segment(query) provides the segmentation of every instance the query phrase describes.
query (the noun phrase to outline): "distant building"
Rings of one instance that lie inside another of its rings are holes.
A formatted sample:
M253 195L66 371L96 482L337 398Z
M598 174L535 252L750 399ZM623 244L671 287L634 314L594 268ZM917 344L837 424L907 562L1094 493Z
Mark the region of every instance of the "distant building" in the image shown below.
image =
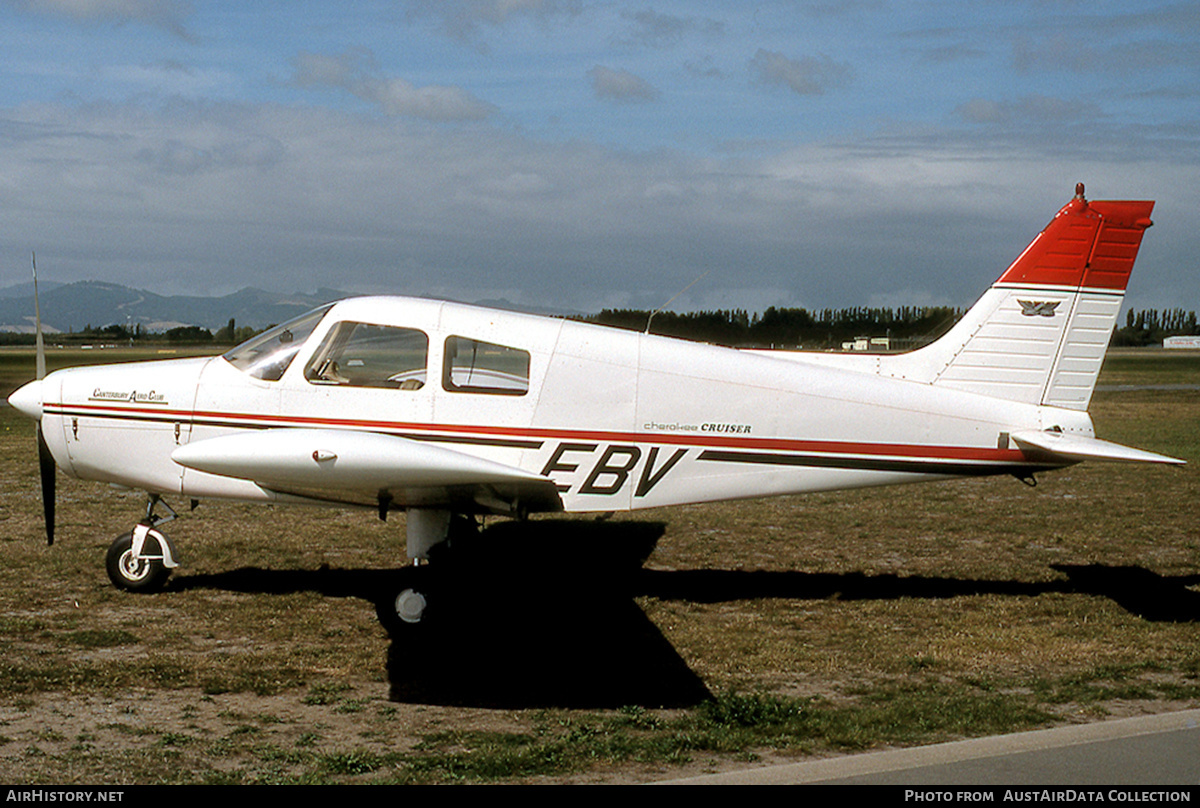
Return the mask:
M1163 347L1166 349L1200 349L1200 336L1173 336L1164 339Z
M846 341L842 343L842 351L866 351L885 352L890 349L890 339L887 337L857 337L852 341Z

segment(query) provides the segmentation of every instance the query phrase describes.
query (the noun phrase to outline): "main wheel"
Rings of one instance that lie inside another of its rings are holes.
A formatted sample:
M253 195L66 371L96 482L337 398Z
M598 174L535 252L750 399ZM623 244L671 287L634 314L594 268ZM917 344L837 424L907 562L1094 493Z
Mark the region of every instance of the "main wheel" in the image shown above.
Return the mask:
M160 559L134 559L132 550L133 536L132 531L117 538L110 547L106 556L106 567L109 578L117 588L135 592L156 592L162 589L171 572ZM162 549L155 538L147 537L143 550L151 554L162 556Z
M441 587L437 586L436 577L428 566L402 568L377 594L375 604L377 617L391 638L413 639L428 633L431 615L430 604L435 604L434 610L440 613Z
M377 618L391 637L410 635L421 630L428 620L427 609L428 604L426 593L414 587L406 587L380 599L376 604Z

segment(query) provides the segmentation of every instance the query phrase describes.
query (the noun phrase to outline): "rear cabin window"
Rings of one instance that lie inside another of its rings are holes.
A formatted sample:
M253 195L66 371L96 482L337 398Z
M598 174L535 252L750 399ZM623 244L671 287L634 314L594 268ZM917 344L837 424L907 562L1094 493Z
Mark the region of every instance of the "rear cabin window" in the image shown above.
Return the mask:
M347 321L336 324L326 336L305 370L305 379L314 384L411 390L421 389L425 385L428 351L428 336L420 330Z
M530 353L524 350L458 336L450 336L445 342L445 362L443 370L443 387L451 392L477 393L520 396L526 394L529 388Z

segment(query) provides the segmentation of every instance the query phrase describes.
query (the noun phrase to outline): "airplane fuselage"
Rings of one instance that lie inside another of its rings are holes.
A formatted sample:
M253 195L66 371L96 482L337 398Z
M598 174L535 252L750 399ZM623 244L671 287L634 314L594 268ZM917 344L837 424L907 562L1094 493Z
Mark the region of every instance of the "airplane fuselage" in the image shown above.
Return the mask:
M1052 429L1091 437L1092 427L1086 412L1014 402L910 381L582 323L420 299L379 297L345 300L329 308L278 375L239 367L224 357L146 362L61 370L42 381L43 429L56 462L73 476L190 498L225 498L255 501L329 499L372 504L380 490L330 492L196 470L171 459L179 447L217 438L279 429L360 432L403 437L551 479L565 511L616 511L678 504L1000 473L1024 474L1060 464L1025 453L1007 438L1016 431ZM388 485L390 505L461 508L465 499L445 485L428 486L416 479ZM466 510L511 512L520 505L475 496ZM337 346L348 326L375 329L356 347ZM541 496L530 510L556 510L560 505ZM337 350L336 373L319 368Z

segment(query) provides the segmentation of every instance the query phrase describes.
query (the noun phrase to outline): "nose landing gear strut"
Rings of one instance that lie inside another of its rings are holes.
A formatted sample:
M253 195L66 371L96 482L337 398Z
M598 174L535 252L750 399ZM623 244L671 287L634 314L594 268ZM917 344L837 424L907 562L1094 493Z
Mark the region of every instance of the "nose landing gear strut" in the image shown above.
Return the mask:
M167 537L156 526L177 518L177 513L158 494L150 494L145 518L130 531L116 538L106 553L106 568L110 579L117 588L134 592L156 592L163 588L172 570L179 565L175 558L174 548ZM161 503L170 515L162 516L155 513L155 506Z

